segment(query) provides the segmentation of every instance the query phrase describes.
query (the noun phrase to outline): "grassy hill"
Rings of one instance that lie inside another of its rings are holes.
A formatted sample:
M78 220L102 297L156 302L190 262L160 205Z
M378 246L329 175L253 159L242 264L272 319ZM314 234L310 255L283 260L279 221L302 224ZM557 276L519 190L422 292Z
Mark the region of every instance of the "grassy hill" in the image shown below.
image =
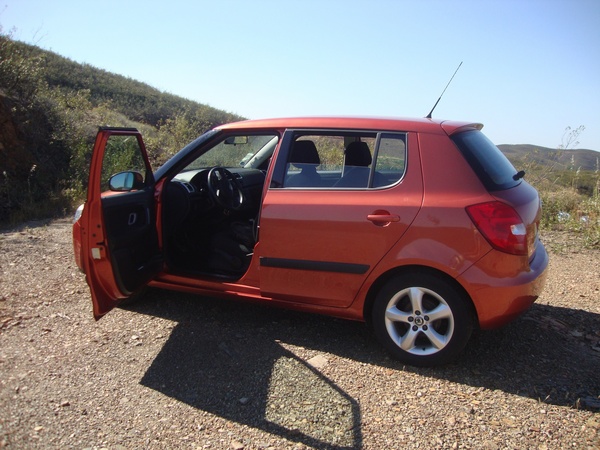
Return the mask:
M570 150L554 149L525 144L521 145L499 145L500 150L504 153L518 170L526 170L526 179L540 191L546 192L569 188L580 194L591 197L598 195L600 175L600 152L583 149Z
M516 145L509 145L503 144L498 146L501 151L516 165L523 162L532 162L540 165L549 166L554 166L559 170L575 170L594 171L598 168L600 152L586 149L568 150L553 149L549 148L526 144Z
M159 165L180 148L207 130L221 124L244 119L243 117L158 90L144 83L85 64L78 63L46 50L14 40L0 28L0 223L20 221L25 218L45 217L63 213L84 197L92 145L98 126L135 126L144 133L152 164Z
M85 64L78 63L55 53L17 41L11 41L12 52L32 62L29 71L35 71L49 89L55 89L66 93L81 92L85 91L89 93L89 100L93 106L106 105L112 110L118 112L132 121L144 123L157 127L163 121L188 111L202 114L207 122L218 123L225 121L240 120L239 116L168 93L163 92L144 83ZM27 74L21 74L21 82Z

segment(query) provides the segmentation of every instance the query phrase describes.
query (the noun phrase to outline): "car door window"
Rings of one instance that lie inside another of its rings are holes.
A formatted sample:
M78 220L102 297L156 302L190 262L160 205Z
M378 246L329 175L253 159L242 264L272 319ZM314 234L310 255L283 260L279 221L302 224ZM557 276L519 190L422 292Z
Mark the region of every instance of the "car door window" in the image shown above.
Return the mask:
M145 180L148 169L145 162L142 149L136 136L120 135L111 135L108 140L106 145L102 162L101 182L101 192L109 191L109 179L115 174L126 171L132 171L141 173Z
M404 173L406 156L406 133L349 132L301 132L297 131L289 142L283 185L284 188L357 189L379 188L393 185L401 179Z

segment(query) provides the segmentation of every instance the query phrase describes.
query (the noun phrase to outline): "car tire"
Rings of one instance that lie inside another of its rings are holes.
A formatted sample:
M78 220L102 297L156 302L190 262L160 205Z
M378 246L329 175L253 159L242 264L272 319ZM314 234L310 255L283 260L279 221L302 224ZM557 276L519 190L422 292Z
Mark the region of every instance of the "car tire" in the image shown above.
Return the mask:
M389 280L378 292L372 309L372 324L375 335L385 348L397 359L410 365L419 366L434 366L443 364L455 359L467 344L473 329L473 319L468 297L442 277L427 273L412 274L407 273Z

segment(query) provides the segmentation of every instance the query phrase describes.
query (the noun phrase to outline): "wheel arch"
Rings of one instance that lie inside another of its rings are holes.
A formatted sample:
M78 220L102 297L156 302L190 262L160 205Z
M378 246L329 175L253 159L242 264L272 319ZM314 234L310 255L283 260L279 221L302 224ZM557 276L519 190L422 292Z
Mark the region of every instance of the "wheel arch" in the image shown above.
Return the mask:
M479 324L478 315L474 304L470 296L466 290L457 280L446 273L437 269L431 267L420 265L408 265L394 268L380 275L378 279L371 285L365 299L363 306L363 316L366 323L372 327L372 317L373 305L378 293L386 283L395 277L401 276L408 273L428 274L442 279L456 289L466 301L470 312L473 325L475 328L479 328Z

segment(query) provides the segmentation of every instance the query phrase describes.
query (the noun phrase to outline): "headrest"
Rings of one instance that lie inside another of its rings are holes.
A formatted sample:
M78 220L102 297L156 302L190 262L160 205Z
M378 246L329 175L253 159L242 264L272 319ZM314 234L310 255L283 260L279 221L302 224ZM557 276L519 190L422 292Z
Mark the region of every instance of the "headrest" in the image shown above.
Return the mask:
M347 166L354 166L367 167L374 160L371 157L371 150L369 150L369 147L366 142L355 141L350 143L346 149L346 158L344 162Z
M371 153L368 146L366 142L356 141L350 143L346 149L345 154L345 165L366 167L370 165L372 161Z
M313 141L307 140L299 140L294 143L292 150L290 159L290 163L295 164L309 164L320 165L320 160L319 155L316 147Z

